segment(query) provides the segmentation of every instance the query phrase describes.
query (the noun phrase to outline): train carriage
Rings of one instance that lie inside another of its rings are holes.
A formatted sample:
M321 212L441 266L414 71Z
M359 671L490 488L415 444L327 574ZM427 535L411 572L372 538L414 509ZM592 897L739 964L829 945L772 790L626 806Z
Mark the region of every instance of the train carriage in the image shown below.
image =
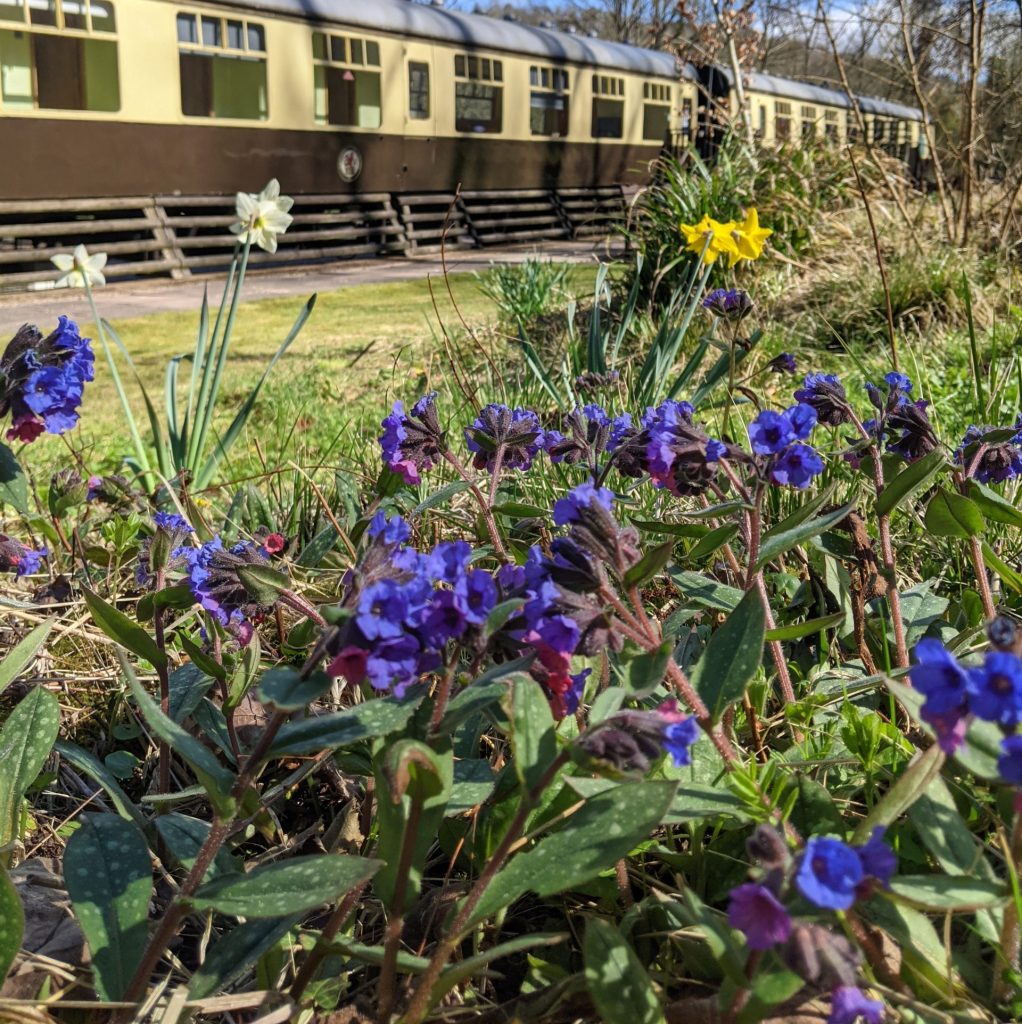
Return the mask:
M639 181L668 136L695 141L709 154L720 131L713 108L734 109L730 77L719 68L695 69L668 54L407 0L253 0L247 3L191 3L172 0L0 0L0 130L6 158L0 168L0 199L228 192L279 176L293 193L416 192L449 188L508 189L584 187ZM843 142L853 134L847 97L835 91L755 73L747 84L756 133L768 144L821 135ZM882 101L862 99L872 142L902 154L920 146L919 112Z
M584 186L632 180L640 167L660 151L667 131L691 122L697 87L694 74L670 55L557 31L400 0L258 0L247 4L179 3L162 0L0 0L0 127L9 157L0 169L0 195L6 198L220 192L279 176L294 192L417 191L463 185L469 189Z

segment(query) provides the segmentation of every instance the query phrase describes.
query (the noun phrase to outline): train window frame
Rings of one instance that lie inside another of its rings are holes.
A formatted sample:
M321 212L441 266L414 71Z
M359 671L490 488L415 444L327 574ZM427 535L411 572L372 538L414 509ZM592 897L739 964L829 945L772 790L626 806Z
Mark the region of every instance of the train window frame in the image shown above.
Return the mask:
M592 76L592 87L591 136L595 139L624 139L626 89L624 77L595 73Z
M484 134L498 135L503 133L503 108L504 104L503 71L503 60L476 53L455 53L453 57L454 83L454 126L457 133L473 135ZM489 105L489 114L485 115L485 105Z
M0 17L0 107L5 113L61 110L85 113L117 113L121 108L119 41L117 33L117 0L51 0L47 12L52 11L52 18L44 21L33 20L32 11L39 9L26 0L5 5L9 13L20 12L21 17ZM103 11L102 17L93 11Z
M383 99L382 66L379 41L371 37L316 29L311 33L311 50L313 58L313 118L317 125L334 128L339 127L376 131L383 127Z
M408 114L409 120L430 120L432 115L431 92L431 66L429 62L424 60L409 60L407 64L408 78ZM423 76L421 84L417 86L413 80L413 72L417 72Z
M179 91L183 117L205 120L265 121L269 119L268 55L265 25L259 20L178 7L175 18L179 61ZM190 22L194 30L187 39L182 36L182 26ZM241 33L232 33L227 23L240 24ZM240 45L230 45L235 38Z
M832 142L839 141L839 116L837 110L825 110L824 115L824 138Z
M571 73L568 69L553 65L538 65L530 65L529 75L530 81L530 134L534 137L558 139L569 135L571 92Z
M672 87L669 83L657 81L645 81L643 85L643 110L642 137L644 141L663 142L667 139L670 129L670 113L673 100Z
M774 135L776 140L782 142L791 141L791 134L793 126L793 106L791 102L787 101L776 100L774 104Z
M817 107L810 105L801 105L800 113L801 119L801 138L804 143L815 139L817 134L816 128L817 120Z

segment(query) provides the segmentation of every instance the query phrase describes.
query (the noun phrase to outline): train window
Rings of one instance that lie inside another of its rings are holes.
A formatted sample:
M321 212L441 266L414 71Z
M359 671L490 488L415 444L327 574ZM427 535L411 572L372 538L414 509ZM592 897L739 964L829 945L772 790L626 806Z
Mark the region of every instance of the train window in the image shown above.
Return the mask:
M643 140L662 141L666 138L669 127L671 94L670 86L665 83L654 83L646 82L643 86L644 101L643 112Z
M885 123L877 117L874 121L873 141L878 143L884 141Z
M816 107L803 105L801 111L802 124L801 128L802 140L809 141L816 137Z
M382 121L382 103L379 43L361 38L314 32L312 39L314 66L314 119L321 124L372 129L380 128Z
M120 108L119 82L116 40L103 38L94 33L112 32L115 24L112 3L81 0L34 0L27 7L20 2L0 1L7 10L0 7L0 26L19 19L24 27L18 30L0 29L0 99L4 108L25 110L42 109L115 111ZM26 15L32 24L24 25Z
M610 76L593 75L592 82L593 95L592 108L592 137L597 138L623 138L624 120L624 79Z
M858 140L859 132L858 123L853 111L849 111L846 115L846 138L849 143L853 143Z
M428 64L423 62L409 62L408 68L409 76L409 118L413 120L425 120L430 118L430 69Z
M470 55L457 54L454 61L455 73L455 130L461 132L496 134L502 132L503 88L498 83L503 82L502 61Z
M692 134L693 106L693 102L691 98L684 98L681 104L681 132L683 137L687 140L691 140Z
M792 107L790 102L775 101L775 137L780 141L786 141L791 138L792 118L791 119Z
M4 21L25 22L25 9L23 0L0 0L0 21Z
M824 116L824 133L826 138L831 141L837 141L839 136L838 127L838 112L827 110Z
M532 135L556 138L567 137L569 130L569 74L566 70L549 66L531 66L530 71L530 81L532 88L530 95L530 127Z
M767 129L767 110L765 106L761 104L758 107L758 124L757 133L759 138L761 139L765 137Z
M268 100L264 29L260 24L213 16L178 13L177 20L181 101L182 112L185 116L261 120L268 116Z

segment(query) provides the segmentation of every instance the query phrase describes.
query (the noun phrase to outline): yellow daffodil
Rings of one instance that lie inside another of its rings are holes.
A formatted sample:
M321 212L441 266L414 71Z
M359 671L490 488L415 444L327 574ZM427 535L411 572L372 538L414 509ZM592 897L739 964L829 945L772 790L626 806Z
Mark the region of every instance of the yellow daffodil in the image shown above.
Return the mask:
M744 220L740 223L734 224L733 231L733 239L735 243L735 251L729 253L731 267L742 259L752 261L758 259L762 254L765 242L774 232L770 229L760 227L756 207L751 207L746 212Z
M702 256L703 262L708 265L713 264L718 257L726 255L734 262L739 258L738 245L734 236L739 226L735 221L721 223L705 215L696 225L679 225L686 241L686 250Z

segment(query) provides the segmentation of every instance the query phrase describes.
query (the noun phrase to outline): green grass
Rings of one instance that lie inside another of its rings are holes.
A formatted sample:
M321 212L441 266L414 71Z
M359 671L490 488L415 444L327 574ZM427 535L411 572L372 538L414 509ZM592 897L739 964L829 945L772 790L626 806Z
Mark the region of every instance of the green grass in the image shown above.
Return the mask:
M295 343L269 379L248 428L235 453L237 473L252 468L257 443L265 456L279 454L290 445L293 458L295 443L312 456L330 451L335 438L352 432L369 412L377 421L380 409L395 399L435 387L446 374L445 352L439 340L445 330L462 343L468 336L462 321L500 356L503 338L492 329L498 315L494 302L483 294L473 274L456 274L448 278L351 287L319 295L314 312ZM243 303L239 310L216 425L225 427L293 323L306 297L298 295ZM199 317L198 309L192 312L161 313L114 322L158 410L162 410L164 368L171 357L192 350ZM97 377L86 390L80 427L69 439L93 472L114 471L129 447L127 425L97 343ZM66 449L57 442L27 448L21 458L39 473L66 462ZM565 287L571 295L585 296L591 291L595 270L586 266L572 266ZM141 424L147 422L139 388L121 363L121 371ZM82 324L83 333L96 337L95 324ZM103 293L97 293L97 304L103 314ZM179 375L183 382L188 376L186 364Z

